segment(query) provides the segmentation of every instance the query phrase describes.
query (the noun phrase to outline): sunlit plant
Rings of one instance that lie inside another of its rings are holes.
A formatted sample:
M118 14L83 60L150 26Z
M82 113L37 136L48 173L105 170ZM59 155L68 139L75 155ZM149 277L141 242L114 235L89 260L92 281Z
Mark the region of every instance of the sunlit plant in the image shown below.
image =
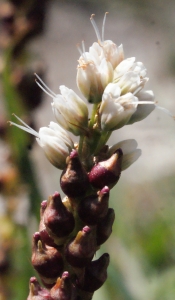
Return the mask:
M109 254L105 253L99 259L95 259L95 253L109 237L112 231L112 227L115 217L114 209L109 207L110 190L116 185L122 172L138 159L141 154L141 150L137 148L137 142L132 139L121 141L113 145L108 145L108 140L112 133L126 125L132 124L145 118L156 108L153 91L144 89L148 79L146 69L142 62L137 62L134 57L124 58L123 45L117 46L113 41L104 39L104 31L107 12L104 17L101 35L92 15L90 19L98 39L86 52L84 41L82 47L78 46L80 57L78 61L76 82L81 93L86 98L86 102L72 90L62 85L60 87L60 94L55 94L36 73L36 82L40 88L52 98L51 108L56 122L51 122L49 126L40 128L38 133L19 118L15 116L22 124L10 123L34 135L49 161L57 168L63 170L60 179L60 186L65 195L64 199L61 199L59 192L55 192L47 200L41 203L41 218L38 232L33 235L32 263L45 287L41 287L35 276L30 279L30 289L28 300L40 300L91 299L94 292L102 286L107 277L107 269L109 262ZM69 133L79 137L79 142L74 142ZM93 106L90 115L87 101Z

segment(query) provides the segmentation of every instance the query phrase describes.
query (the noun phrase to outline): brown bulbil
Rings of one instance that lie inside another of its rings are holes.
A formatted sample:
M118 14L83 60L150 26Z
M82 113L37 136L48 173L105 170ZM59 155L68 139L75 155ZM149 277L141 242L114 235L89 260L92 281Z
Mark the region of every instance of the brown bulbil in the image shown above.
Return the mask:
M88 225L93 225L97 224L100 220L102 218L107 214L108 208L109 192L109 188L107 187L105 187L95 195L92 195L85 198L81 201L78 208L78 212L79 216L83 222L84 222Z
M45 244L52 247L57 247L57 246L54 242L53 238L50 237L48 233L46 227L44 223L44 212L47 206L47 200L45 200L41 202L40 215L39 234L40 232L41 241Z
M70 241L66 247L65 252L65 256L69 264L73 266L73 267L82 268L86 266L92 259L95 253L96 249L96 236L94 230L87 226L86 226L82 229L83 230L78 232L77 236Z
M48 232L51 237L55 237L60 238L68 236L73 230L75 225L74 217L73 217L72 213L68 211L68 210L64 205L61 200L60 194L56 191L53 196L50 197L48 201L47 206L44 212L44 223Z
M32 256L31 260L33 266L40 275L45 277L48 278L57 278L62 272L64 267L62 255L60 254L58 250L53 247L46 247L46 246L42 244L41 239L39 232L36 232L33 236L33 243Z
M100 162L95 165L94 166L89 173L89 180L92 186L98 189L100 189L104 187L105 186L109 186L107 187L112 188L118 181L120 177L123 153L121 149L117 149L113 155L108 159Z
M107 213L105 217L101 219L97 225L96 235L97 237L97 245L101 245L102 244L108 239L112 232L112 226L114 222L115 218L115 213L113 209L111 208L109 208Z
M50 297L50 292L46 289L41 287L39 284L39 283L36 278L37 277L32 277L30 278L29 287L30 290L29 293L27 300L52 300L51 295Z
M85 272L84 280L83 284L79 283L77 279L77 284L79 288L85 291L92 293L98 289L103 285L107 278L107 268L109 264L109 255L108 253L104 253L98 260L93 261L86 267Z
M74 294L74 290L71 281L69 273L66 270L62 275L61 279L60 277L58 278L56 283L50 291L50 294L53 300L71 300L75 299Z
M68 197L77 197L84 196L86 192L89 187L89 181L87 173L82 165L80 160L78 156L78 152L76 150L72 150L71 154L70 155L67 159L67 167L62 173L60 180L60 184L63 191Z

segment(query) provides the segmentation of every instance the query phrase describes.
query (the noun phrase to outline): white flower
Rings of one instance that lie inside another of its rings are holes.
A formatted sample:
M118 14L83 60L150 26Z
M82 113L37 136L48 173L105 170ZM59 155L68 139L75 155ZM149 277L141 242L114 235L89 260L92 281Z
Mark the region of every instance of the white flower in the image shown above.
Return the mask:
M118 83L122 90L122 94L128 93L129 92L133 92L131 93L135 94L143 88L148 79L146 76L146 69L143 64L144 63L139 62L135 62L135 58L130 58L122 61L116 68L114 72L114 77L113 82Z
M101 102L103 92L108 83L113 81L114 74L114 70L118 64L122 61L124 57L122 44L119 47L110 40L104 40L104 29L106 14L105 15L102 30L102 39L99 33L97 26L93 18L93 14L91 17L91 21L97 35L98 43L96 42L89 48L89 52L85 52L84 42L82 42L82 51L79 47L78 49L81 55L78 61L79 63L77 73L77 85L80 90L90 103L97 103Z
M30 127L18 117L14 115L24 126L22 126L12 122L9 124L14 125L19 128L35 136L38 143L43 149L46 156L51 163L56 167L60 169L64 169L66 165L66 159L69 154L74 147L73 143L68 133L61 127L56 123L52 122L51 121L49 127L41 127L37 133L34 129Z
M71 132L75 135L79 135L84 134L87 129L88 123L88 110L87 106L81 98L71 89L70 89L63 85L60 86L60 90L61 94L56 94L47 87L47 86L41 79L37 74L35 74L40 83L37 80L36 82L42 90L50 96L53 100L52 107L54 115L58 123L59 124L65 129Z
M141 155L141 149L137 149L137 142L133 139L127 139L129 140L124 140L110 147L108 153L110 157L117 149L121 148L123 153L122 164L122 171L126 169L138 159Z
M77 85L79 89L85 97L90 103L97 103L101 101L101 99L104 89L108 83L112 81L113 77L113 69L111 63L107 61L103 55L98 57L98 54L93 48L93 45L95 48L97 43L94 43L90 50L92 50L88 53L89 52L81 52L81 56L78 61L79 63L77 71ZM93 50L94 50L94 54L92 54Z
M100 106L99 113L101 124L101 129L105 131L112 131L116 129L118 129L128 123L128 122L131 117L135 112L137 108L138 98L133 95L132 93L128 93L120 97L121 93L121 89L118 85L114 83L110 83L106 88L103 95L102 101Z

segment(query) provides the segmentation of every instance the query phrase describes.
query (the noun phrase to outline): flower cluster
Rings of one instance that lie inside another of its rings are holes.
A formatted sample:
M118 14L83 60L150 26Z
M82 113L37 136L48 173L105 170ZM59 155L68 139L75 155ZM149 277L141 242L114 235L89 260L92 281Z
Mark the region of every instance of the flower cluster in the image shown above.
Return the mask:
M91 21L97 36L97 41L89 48L89 52L86 52L84 42L82 42L82 50L78 47L81 55L78 61L77 74L77 84L79 89L88 101L93 104L93 109L91 117L89 118L88 106L74 91L62 85L60 87L60 94L55 94L42 80L36 73L37 83L53 100L51 104L54 116L57 123L51 122L49 128L45 127L41 128L38 133L18 118L25 126L21 126L10 122L15 125L27 131L36 136L39 144L43 149L50 162L57 168L62 169L66 166L66 159L72 148L78 148L79 154L85 165L87 160L91 159L91 162L87 164L87 169L93 166L93 156L99 154L101 150L106 143L112 131L120 128L127 124L131 124L141 120L148 116L155 108L153 91L147 90L143 90L145 83L149 80L146 76L146 70L142 62L136 62L135 57L124 59L123 45L117 46L112 40L104 40L104 30L106 15L105 13L102 30L102 38L94 20L94 15L91 16ZM74 145L70 137L68 131L81 138L78 146ZM140 152L131 149L131 153L130 158L129 166L138 157ZM130 148L128 141L127 147ZM120 146L122 149L122 142Z

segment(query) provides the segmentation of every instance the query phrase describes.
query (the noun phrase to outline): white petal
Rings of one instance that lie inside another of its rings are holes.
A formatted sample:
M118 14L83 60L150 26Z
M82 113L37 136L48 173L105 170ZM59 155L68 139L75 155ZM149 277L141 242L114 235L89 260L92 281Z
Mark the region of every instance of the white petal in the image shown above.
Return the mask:
M136 149L136 150L127 154L123 156L122 165L122 171L126 169L138 159L141 155L141 149Z
M135 139L127 139L113 145L114 146L109 147L109 151L108 152L110 156L118 149L121 148L123 153L123 155L125 155L136 150L136 149L138 145Z
M135 61L135 57L131 57L131 58L126 59L120 62L120 63L116 68L114 72L114 80L116 80L122 76L127 72L128 72L133 65L133 64Z
M117 83L109 83L105 89L103 94L103 98L105 96L106 98L106 95L111 95L112 98L117 99L121 94L121 89Z

